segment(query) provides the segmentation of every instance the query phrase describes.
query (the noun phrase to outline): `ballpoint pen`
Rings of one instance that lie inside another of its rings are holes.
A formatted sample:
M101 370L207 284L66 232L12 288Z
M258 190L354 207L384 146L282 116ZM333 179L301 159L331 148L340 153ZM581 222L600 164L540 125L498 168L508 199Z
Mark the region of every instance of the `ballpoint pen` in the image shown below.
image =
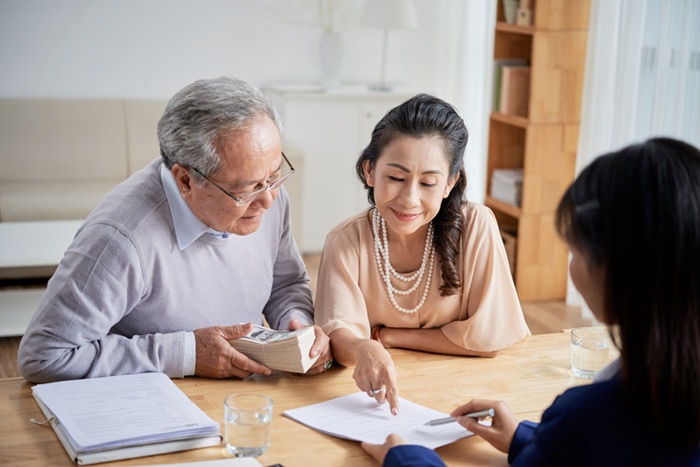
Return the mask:
M494 409L487 409L485 410L479 411L466 414L464 416L477 419L487 417L494 417L495 413ZM458 420L454 417L446 417L444 418L436 419L428 421L423 425L428 426L435 426L455 422Z

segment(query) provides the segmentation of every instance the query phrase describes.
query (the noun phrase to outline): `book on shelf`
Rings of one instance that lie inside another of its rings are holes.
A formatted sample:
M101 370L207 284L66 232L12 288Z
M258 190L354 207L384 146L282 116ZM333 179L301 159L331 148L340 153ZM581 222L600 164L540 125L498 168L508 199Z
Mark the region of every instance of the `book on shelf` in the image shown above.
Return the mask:
M494 60L493 79L493 95L492 110L496 111L500 111L501 84L502 82L502 70L504 66L514 65L515 66L527 66L528 62L524 59L518 58L503 58Z
M208 416L181 391L167 375L160 373L143 373L47 383L35 385L32 389L32 394L46 419L46 423L50 424L69 456L76 464L85 465L220 445L222 439L219 423Z
M499 111L504 114L524 117L528 116L529 99L530 89L530 67L527 65L503 65L501 71L501 86L499 102Z
M491 197L497 200L519 207L521 206L522 197L523 169L496 169L492 172L491 179L491 188L490 193Z
M256 325L250 333L243 337L228 342L237 350L252 359L272 369L297 373L304 373L314 364L318 357L309 357L310 350L315 340L315 335L313 327L307 327L291 331L280 331Z

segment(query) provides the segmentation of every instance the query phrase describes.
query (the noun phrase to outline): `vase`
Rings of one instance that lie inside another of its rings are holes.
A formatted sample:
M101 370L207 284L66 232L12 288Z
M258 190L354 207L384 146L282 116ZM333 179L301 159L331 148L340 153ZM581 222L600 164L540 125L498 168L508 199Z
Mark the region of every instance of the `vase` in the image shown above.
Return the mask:
M519 0L503 0L504 16L506 22L510 24L516 24L517 13L519 2Z
M323 30L321 35L319 52L322 86L326 89L331 89L339 86L339 79L343 55L343 44L342 35L336 31L328 30Z

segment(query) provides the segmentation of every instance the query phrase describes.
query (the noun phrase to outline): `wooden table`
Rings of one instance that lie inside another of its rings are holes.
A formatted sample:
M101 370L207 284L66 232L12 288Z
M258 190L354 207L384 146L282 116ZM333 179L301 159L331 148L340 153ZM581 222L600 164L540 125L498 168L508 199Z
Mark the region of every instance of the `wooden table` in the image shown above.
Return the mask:
M542 411L549 406L555 396L570 386L588 383L572 376L569 369L569 334L562 332L532 336L505 350L495 359L452 357L395 349L390 350L398 368L400 395L404 398L444 412L473 398L486 398L506 401L521 419L539 421ZM201 408L216 420L223 421L223 400L229 394L236 392L260 392L272 397L275 403L271 447L259 460L264 466L280 463L287 467L316 465L358 467L376 465L357 443L321 434L283 416L282 411L326 400L357 391L350 368L333 367L330 371L311 377L282 374L238 380L213 380L190 378L175 380L179 387ZM19 377L0 381L0 458L17 467L42 466L74 466L51 428L34 425L29 418L43 418L31 394L31 385ZM480 438L469 437L437 450L449 466L507 466L506 457ZM229 457L223 446L111 463L102 465L137 465L200 461Z

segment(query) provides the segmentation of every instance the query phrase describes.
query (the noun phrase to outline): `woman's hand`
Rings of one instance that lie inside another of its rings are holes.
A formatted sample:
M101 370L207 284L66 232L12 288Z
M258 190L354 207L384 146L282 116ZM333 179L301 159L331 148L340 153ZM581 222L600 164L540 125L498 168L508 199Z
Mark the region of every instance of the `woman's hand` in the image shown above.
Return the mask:
M519 421L504 402L475 399L453 410L450 414L453 417L457 418L458 423L468 430L481 437L502 452L508 453L512 439L519 423ZM475 419L464 416L465 414L488 409L493 409L495 413L490 426L482 425Z
M397 373L392 358L386 350L379 342L371 340L362 340L357 347L357 359L353 377L359 389L365 392L379 403L388 402L393 415L398 414L399 398L397 383Z
M407 444L406 440L400 436L395 434L390 434L386 439L385 444L374 444L366 442L361 443L362 448L380 464L384 464L383 463L388 451L393 447L399 445Z

